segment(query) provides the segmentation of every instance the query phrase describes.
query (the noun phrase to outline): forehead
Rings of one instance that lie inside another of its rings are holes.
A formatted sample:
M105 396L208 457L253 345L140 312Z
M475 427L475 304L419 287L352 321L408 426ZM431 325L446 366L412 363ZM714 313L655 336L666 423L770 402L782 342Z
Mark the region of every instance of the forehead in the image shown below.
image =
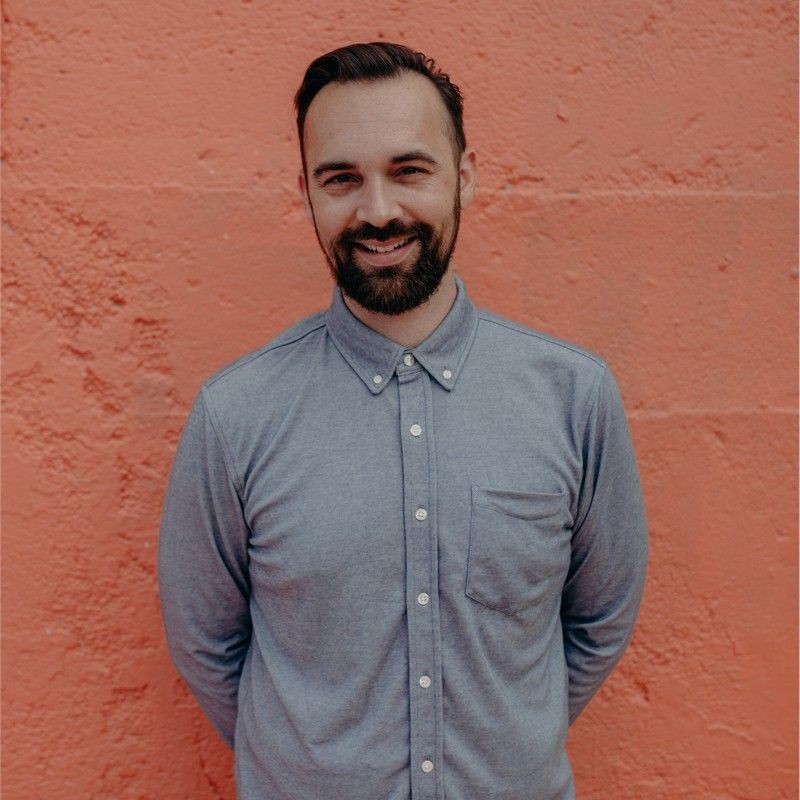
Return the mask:
M443 158L452 151L448 111L434 84L418 73L404 73L392 78L327 84L316 96L309 107L304 128L306 157L310 169L316 163L330 159L347 160L356 163L371 158L387 158L400 152L424 148Z

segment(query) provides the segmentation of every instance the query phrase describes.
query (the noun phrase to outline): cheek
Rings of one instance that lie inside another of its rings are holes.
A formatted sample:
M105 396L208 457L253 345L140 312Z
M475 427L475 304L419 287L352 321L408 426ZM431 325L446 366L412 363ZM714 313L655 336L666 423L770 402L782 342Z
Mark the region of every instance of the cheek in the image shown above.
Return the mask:
M441 232L446 232L452 229L454 225L454 219L455 207L453 203L452 198L448 198L446 202L442 202L436 205L436 207L431 209L429 214L428 219L435 228Z
M424 213L430 220L436 220L438 225L447 224L453 216L456 198L455 191L455 187L441 187L435 194L426 199L424 203L420 205L420 213Z
M327 243L332 243L347 227L348 216L339 209L332 209L324 206L320 208L315 207L315 218L318 231L322 239Z

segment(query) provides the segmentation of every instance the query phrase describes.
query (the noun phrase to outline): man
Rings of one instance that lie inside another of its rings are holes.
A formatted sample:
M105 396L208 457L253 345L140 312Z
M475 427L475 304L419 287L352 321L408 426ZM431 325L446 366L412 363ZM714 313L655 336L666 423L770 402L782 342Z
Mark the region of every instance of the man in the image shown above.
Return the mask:
M476 155L464 140L461 93L432 62L400 45L376 43L344 47L313 61L295 98L302 159L299 189L336 283L330 307L305 319L204 381L186 422L171 473L160 534L159 569L163 613L171 656L211 721L234 751L238 796L244 800L539 800L574 797L574 783L565 751L566 731L618 661L629 640L641 599L647 554L647 536L640 484L619 390L602 357L474 306L450 264L461 216L476 191Z

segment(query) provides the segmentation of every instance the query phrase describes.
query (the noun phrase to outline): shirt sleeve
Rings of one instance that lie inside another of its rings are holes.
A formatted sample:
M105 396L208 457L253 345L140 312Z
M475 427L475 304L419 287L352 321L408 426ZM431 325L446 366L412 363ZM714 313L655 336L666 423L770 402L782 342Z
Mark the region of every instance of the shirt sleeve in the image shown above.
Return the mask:
M648 554L648 534L641 486L628 427L618 386L607 365L598 382L582 439L583 475L573 528L571 563L562 597L561 615L569 683L569 723L574 722L618 662L629 642L642 599Z
M249 607L248 550L249 531L219 436L213 425L202 388L185 422L171 470L161 520L158 550L158 572L161 607L169 653L176 667L194 694L204 712L229 746L233 746L239 679L250 640L251 626Z

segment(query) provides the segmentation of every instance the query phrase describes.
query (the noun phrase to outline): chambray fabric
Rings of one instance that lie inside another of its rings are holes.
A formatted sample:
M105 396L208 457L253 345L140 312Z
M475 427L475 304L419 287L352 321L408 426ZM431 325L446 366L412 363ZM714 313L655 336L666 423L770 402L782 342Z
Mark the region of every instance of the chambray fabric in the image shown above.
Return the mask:
M618 661L629 640L643 593L648 547L641 486L619 390L608 365L598 355L475 306L456 273L457 299L437 329L416 348L404 348L364 325L349 310L335 286L330 307L305 319L203 382L179 440L164 503L158 557L162 610L171 657L212 723L234 751L237 792L240 800L560 800L576 796L565 746L567 730Z

